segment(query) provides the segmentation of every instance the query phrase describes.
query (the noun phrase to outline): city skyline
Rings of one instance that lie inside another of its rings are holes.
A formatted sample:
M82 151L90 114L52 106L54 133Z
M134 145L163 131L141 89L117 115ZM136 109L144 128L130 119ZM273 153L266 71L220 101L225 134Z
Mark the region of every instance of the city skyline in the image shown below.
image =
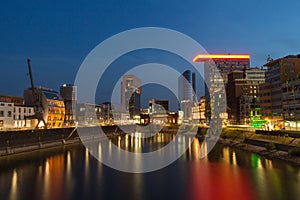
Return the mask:
M300 199L300 40L299 13L300 1L263 1L217 0L203 1L121 0L61 1L55 0L33 1L15 0L2 2L0 20L0 155L1 199L106 199L158 200L173 199L253 200L260 199Z

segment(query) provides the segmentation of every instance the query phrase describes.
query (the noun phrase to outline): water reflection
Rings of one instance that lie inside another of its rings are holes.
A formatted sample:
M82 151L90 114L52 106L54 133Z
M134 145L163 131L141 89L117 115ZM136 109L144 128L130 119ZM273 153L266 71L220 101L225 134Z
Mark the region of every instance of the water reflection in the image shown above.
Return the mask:
M235 166L237 162L236 159L236 152L232 151L227 147L222 148L219 153L220 157L216 159L221 161L217 162L208 162L207 159L212 156L209 154L207 158L201 159L199 157L201 144L199 140L195 139L192 144L191 149L192 154L191 159L196 159L194 163L188 169L191 179L189 194L190 199L246 199L255 199L254 192L251 188L251 184L247 173L245 169L240 169ZM206 151L208 147L202 146L202 151ZM206 145L206 143L202 143L202 145Z
M11 184L10 197L9 199L13 200L17 199L17 172L15 168L13 171L13 172Z
M35 153L27 154L20 159L0 160L0 193L1 199L16 199L20 198L35 199L138 199L250 199L297 199L300 195L300 168L287 164L279 160L269 159L232 148L217 145L207 157L201 159L201 153L206 153L208 144L192 137L182 135L177 139L178 145L172 151L179 151L180 145L192 142L191 146L181 158L171 165L156 172L141 174L131 174L119 172L103 165L93 158L85 148L80 145L40 152L39 156ZM113 144L98 143L92 150L99 158L105 153L109 154L112 144L129 151L148 152L157 150L163 147L175 137L171 134L158 134L153 137L144 139L134 134L112 138ZM126 154L122 159L119 155L114 155L116 159L127 160ZM137 165L142 165L141 160L135 160Z
M48 199L47 196L48 198L50 194L49 193L50 185L49 187L50 183L50 176L49 163L49 159L47 159L45 165L44 174L43 174L44 176L43 181L44 179L43 183L44 181L43 186L44 186L42 191L43 191L44 196L45 194L46 199Z
M67 181L70 181L71 177L71 155L70 151L68 151L67 156L66 172L66 177Z

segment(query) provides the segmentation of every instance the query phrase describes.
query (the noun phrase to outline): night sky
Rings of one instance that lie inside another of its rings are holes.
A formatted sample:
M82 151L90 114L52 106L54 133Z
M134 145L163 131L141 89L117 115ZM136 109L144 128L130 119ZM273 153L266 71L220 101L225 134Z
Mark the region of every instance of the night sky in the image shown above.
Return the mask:
M296 0L286 1L278 1L256 0L248 1L234 0L220 1L212 0L208 1L192 0L184 1L140 0L126 1L122 0L92 1L29 1L12 1L1 2L0 11L0 54L1 66L0 93L13 95L22 96L24 88L28 88L30 83L27 74L26 58L31 58L34 77L36 85L40 85L57 90L62 83L73 83L78 69L84 59L93 48L101 42L111 36L125 30L141 27L161 27L173 29L181 32L195 39L210 53L249 53L251 57L251 67L261 66L265 63L268 54L273 58L277 58L292 54L300 54L300 28L299 24L300 16L299 8L300 2ZM105 91L99 91L97 95L97 101L104 101L108 98ZM129 66L131 61L122 60ZM135 59L144 59L141 56ZM130 58L135 58L134 53Z

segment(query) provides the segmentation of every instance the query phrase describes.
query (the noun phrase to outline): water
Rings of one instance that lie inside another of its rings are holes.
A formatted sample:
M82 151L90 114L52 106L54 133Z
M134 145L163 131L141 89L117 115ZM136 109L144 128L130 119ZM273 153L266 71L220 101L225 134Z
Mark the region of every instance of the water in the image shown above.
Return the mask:
M300 168L275 159L270 160L241 150L216 145L212 152L203 159L199 159L199 151L201 144L199 140L195 139L190 147L182 157L169 166L157 171L144 174L131 174L117 171L99 163L96 159L91 156L84 146L78 145L50 149L21 154L0 159L0 199L45 199L49 200L72 199L157 199L257 199L300 199ZM170 135L157 134L151 141L142 142L138 141L131 143L131 137L126 136L114 139L115 143L121 147L133 151L140 150L149 145L155 149L163 146L174 136Z

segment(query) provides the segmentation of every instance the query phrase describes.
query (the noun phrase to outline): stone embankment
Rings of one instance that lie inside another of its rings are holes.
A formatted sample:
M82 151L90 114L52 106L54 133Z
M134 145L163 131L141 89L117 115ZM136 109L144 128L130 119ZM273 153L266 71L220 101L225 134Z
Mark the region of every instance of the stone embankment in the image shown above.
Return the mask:
M82 139L85 140L93 140L100 139L107 136L111 137L122 134L125 132L133 131L135 126L130 125L121 127L115 126L103 126L101 131L99 131L99 127L93 127L77 128L73 127L69 128L38 129L39 130L18 130L0 131L0 156L3 156L20 153L42 149L53 147L62 146L76 143L80 143Z
M230 146L245 150L251 152L270 158L275 158L299 165L300 165L300 156L293 156L288 152L292 150L296 150L300 149L300 139L298 136L299 133L294 132L289 134L284 132L279 134L274 132L268 131L263 132L261 131L249 131L245 130L245 131L227 128L222 130L221 136L219 140L219 143Z

